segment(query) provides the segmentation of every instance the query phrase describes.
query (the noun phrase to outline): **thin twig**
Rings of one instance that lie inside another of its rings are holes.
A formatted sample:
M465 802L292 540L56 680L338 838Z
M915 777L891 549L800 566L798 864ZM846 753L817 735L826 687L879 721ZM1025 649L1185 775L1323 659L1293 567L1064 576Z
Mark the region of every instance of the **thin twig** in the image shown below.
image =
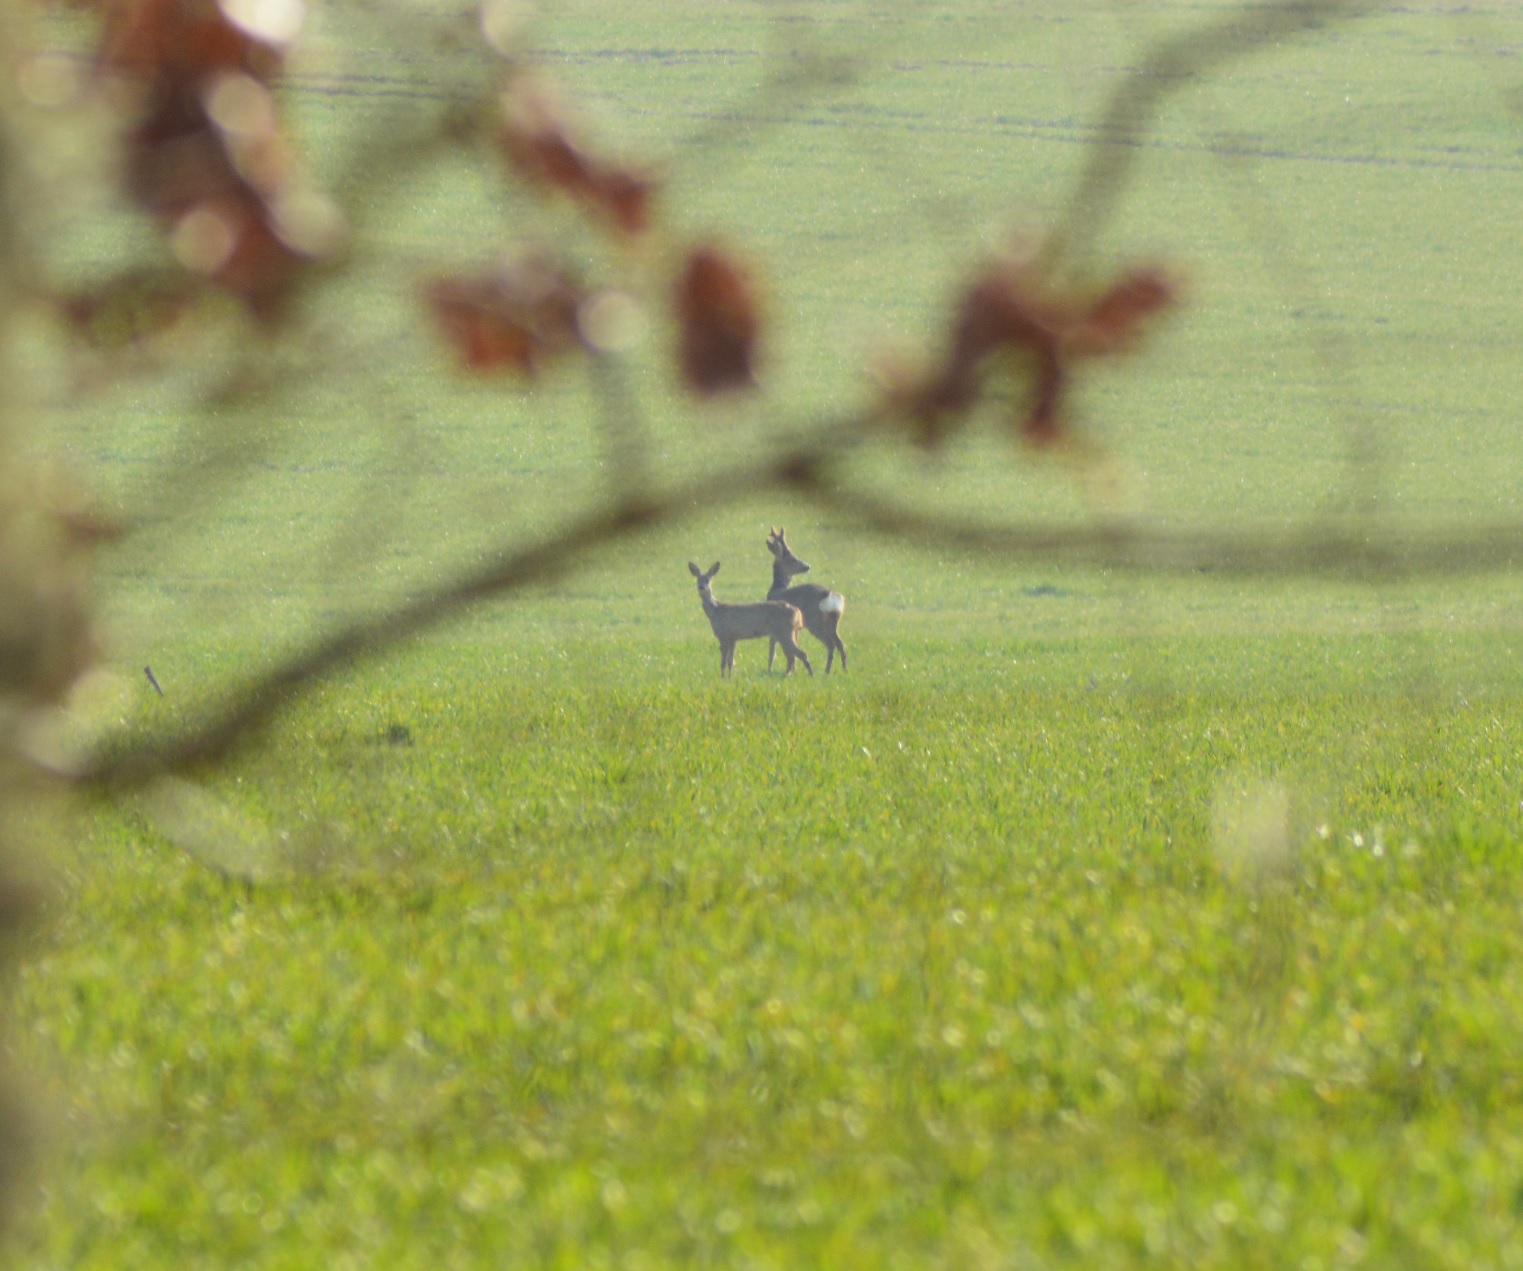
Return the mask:
M649 429L636 394L632 391L625 366L620 359L600 353L591 358L592 383L601 401L599 413L603 438L603 463L615 496L625 493L643 494L649 482Z
M1248 578L1329 576L1361 579L1422 576L1451 578L1523 567L1523 521L1504 521L1478 527L1378 535L1368 528L1327 525L1241 530L1214 526L1178 529L1121 521L1066 527L1038 524L995 526L918 511L894 500L879 498L826 479L831 461L870 434L862 419L835 420L781 452L682 482L659 496L626 498L585 514L540 542L499 554L495 560L385 612L363 618L326 636L251 682L223 708L170 739L144 741L99 757L79 778L87 786L129 787L230 753L307 685L365 657L372 657L477 603L565 577L599 549L619 540L767 493L792 490L876 533L925 545L1052 565Z
M1366 523L1327 522L1287 529L1166 528L1139 521L1093 523L1070 528L1039 524L993 526L928 513L831 481L835 459L876 432L871 415L828 421L768 454L661 489L623 483L607 504L593 508L536 543L503 550L484 566L427 590L395 608L354 620L254 678L210 714L167 739L134 740L97 756L80 781L95 787L129 787L230 753L307 685L364 657L374 656L477 603L565 577L600 549L618 540L764 494L793 490L844 515L857 525L898 539L1043 563L1171 573L1209 572L1239 577L1460 575L1523 567L1523 521L1440 532L1378 534ZM1062 233L1048 244L1052 257L1081 258L1098 238L1126 184L1136 149L1167 95L1182 83L1279 38L1373 7L1348 0L1281 0L1235 11L1212 24L1162 41L1119 85L1104 114L1100 137L1077 181ZM637 421L607 420L611 455L645 435ZM616 381L603 383L607 409L618 410L624 387Z
M167 740L149 739L99 754L78 776L81 786L132 788L163 775L227 756L307 685L365 657L373 656L482 601L564 577L598 549L636 533L681 521L701 512L765 492L816 485L820 468L834 455L862 438L862 423L849 419L827 423L811 436L777 453L673 486L661 497L626 496L577 518L539 543L504 551L486 565L422 593L392 609L361 618L322 637L273 668L253 678L221 708Z
M1350 17L1381 6L1357 0L1280 0L1267 5L1249 4L1204 27L1193 27L1154 45L1139 64L1124 77L1110 97L1067 206L1057 224L1065 228L1046 245L1049 264L1083 259L1103 232L1113 208L1124 191L1143 136L1151 129L1165 97L1227 62L1328 21Z
M1360 522L1324 521L1294 525L1241 528L1215 524L1178 528L1121 519L1065 527L1041 523L995 525L922 511L845 486L802 484L812 501L872 532L928 546L1049 565L1098 568L1154 574L1208 574L1249 579L1330 577L1362 580L1468 577L1523 568L1523 520L1496 521L1488 524L1385 531Z

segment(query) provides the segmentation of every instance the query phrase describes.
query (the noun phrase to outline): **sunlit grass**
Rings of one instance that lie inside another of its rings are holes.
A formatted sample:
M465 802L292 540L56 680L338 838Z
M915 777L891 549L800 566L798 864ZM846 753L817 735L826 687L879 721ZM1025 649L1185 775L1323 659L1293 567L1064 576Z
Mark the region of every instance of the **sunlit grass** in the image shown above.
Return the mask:
M217 876L128 811L95 813L62 871L60 913L22 982L23 1048L58 1133L46 1204L27 1237L35 1265L458 1265L639 1263L922 1264L1017 1248L1050 1265L1145 1265L1160 1257L1222 1267L1421 1255L1450 1265L1496 1259L1517 1239L1519 988L1518 884L1512 862L1523 737L1516 686L1480 700L1416 698L1363 675L1392 652L1378 641L1208 641L1215 673L1195 686L1173 647L1003 645L990 675L970 648L910 645L905 656L943 659L939 683L906 682L863 650L850 677L767 677L754 659L724 685L697 641L589 649L530 682L491 675L492 646L445 645L321 691L215 790L236 813L286 846L276 875L257 885ZM1264 780L1281 790L1283 857L1245 873L1213 838L1213 807ZM1179 688L1160 691L1133 674L1157 654ZM1274 664L1291 687L1256 686Z
M233 764L184 788L88 809L57 858L54 911L19 980L17 1060L33 1076L47 1153L18 1256L39 1267L770 1266L1504 1266L1523 1242L1523 1006L1518 985L1523 708L1518 606L1510 580L1276 583L1061 572L869 538L807 506L740 506L621 545L588 567L319 686ZM1516 506L1516 292L1504 260L1516 216L1516 124L1493 77L1514 18L1401 10L1247 60L1170 96L1095 261L1159 259L1182 272L1187 303L1142 353L1077 387L1081 424L1110 448L1140 512L1175 521L1315 519L1367 501L1389 524L1503 516ZM865 366L887 344L934 351L960 278L1017 227L1046 228L1087 149L1102 96L1152 37L1210 15L1201 5L831 6L820 23L780 22L773 6L544 4L542 55L608 147L665 165L674 234L729 232L758 261L770 312L766 411L702 414L670 392L660 324L630 362L659 474L690 473L794 424L862 404ZM607 491L595 393L574 371L523 389L454 379L412 296L419 272L557 240L566 222L450 156L366 191L352 273L317 303L319 376L256 377L195 440L183 420L230 350L185 333L184 374L125 379L59 419L55 437L137 532L101 560L130 730L168 730L308 632L555 525L573 504ZM784 519L821 580L846 592L850 675L768 677L752 643L727 684L683 564L724 558L725 600L763 594L765 527ZM398 125L396 87L456 85L450 51L419 47L372 78L373 8L333 6L286 93L320 178L350 137ZM842 470L918 503L997 518L1090 516L1068 469L1012 447L992 416L934 460L886 444ZM770 72L840 55L856 79L786 101L756 91Z

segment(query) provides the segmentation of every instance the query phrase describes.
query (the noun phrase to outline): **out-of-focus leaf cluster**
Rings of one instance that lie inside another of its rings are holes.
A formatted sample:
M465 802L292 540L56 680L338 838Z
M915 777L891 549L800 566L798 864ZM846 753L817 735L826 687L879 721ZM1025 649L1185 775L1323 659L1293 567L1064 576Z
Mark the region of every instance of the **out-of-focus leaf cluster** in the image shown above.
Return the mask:
M753 270L732 250L710 242L672 243L657 213L660 181L650 168L606 159L585 143L553 86L541 74L530 74L510 63L498 105L486 134L516 179L541 196L566 201L631 253L656 253L665 262L655 273L670 280L670 304L678 331L675 369L681 384L702 400L756 387L763 328ZM604 353L620 347L617 330L610 341L605 298L612 294L635 306L638 286L624 278L586 287L552 249L536 248L508 254L505 263L431 279L425 291L446 339L464 366L475 371L504 371L531 378L570 351Z
M116 163L123 194L159 226L180 275L154 274L146 287L139 267L84 294L65 296L61 311L90 337L100 338L103 323L150 329L178 313L197 286L209 285L232 294L262 321L275 319L311 266L333 258L343 239L343 221L336 207L309 182L285 126L275 89L305 16L303 0L98 0L99 36L89 75L89 92L106 103L116 130Z
M983 398L991 374L1013 374L1027 384L1024 407L1011 418L1012 429L1027 442L1041 447L1071 440L1070 420L1064 406L1078 362L1128 351L1139 342L1145 322L1177 302L1178 285L1166 272L1154 267L1137 268L1121 275L1108 285L1096 290L1060 285L1034 254L1020 253L992 263L977 273L965 286L955 308L943 354L928 373L919 374L891 362L884 369L884 419L908 426L921 444L936 447L962 428Z

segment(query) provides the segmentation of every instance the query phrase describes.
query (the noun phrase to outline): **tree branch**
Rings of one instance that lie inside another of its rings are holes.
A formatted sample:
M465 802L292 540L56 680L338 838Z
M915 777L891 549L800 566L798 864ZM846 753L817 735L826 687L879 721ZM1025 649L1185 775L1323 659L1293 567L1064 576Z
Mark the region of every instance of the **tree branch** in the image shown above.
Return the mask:
M1227 62L1271 43L1313 28L1325 20L1350 17L1380 6L1356 0L1282 0L1264 5L1252 4L1232 11L1214 23L1188 29L1151 47L1140 64L1124 77L1110 97L1067 206L1067 212L1056 222L1066 230L1054 236L1047 249L1049 263L1083 258L1101 234L1129 178L1138 149L1167 96Z
M279 665L253 678L220 709L170 739L137 741L96 755L76 777L82 787L137 787L162 775L226 757L307 685L365 657L375 655L476 604L565 576L597 550L632 534L679 522L700 512L767 492L814 485L824 464L864 436L864 424L853 418L824 424L811 435L777 453L683 482L654 497L633 493L588 512L537 543L500 552L490 563L421 593L393 609L359 619L320 638Z

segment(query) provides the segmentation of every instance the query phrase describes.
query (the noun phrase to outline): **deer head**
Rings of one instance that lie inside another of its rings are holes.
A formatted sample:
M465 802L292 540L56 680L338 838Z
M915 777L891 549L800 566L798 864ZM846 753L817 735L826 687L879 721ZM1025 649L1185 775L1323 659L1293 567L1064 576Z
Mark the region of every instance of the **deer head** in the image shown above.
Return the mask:
M809 572L810 566L795 556L786 543L785 529L775 527L767 541L768 550L782 567L785 574L790 577Z

